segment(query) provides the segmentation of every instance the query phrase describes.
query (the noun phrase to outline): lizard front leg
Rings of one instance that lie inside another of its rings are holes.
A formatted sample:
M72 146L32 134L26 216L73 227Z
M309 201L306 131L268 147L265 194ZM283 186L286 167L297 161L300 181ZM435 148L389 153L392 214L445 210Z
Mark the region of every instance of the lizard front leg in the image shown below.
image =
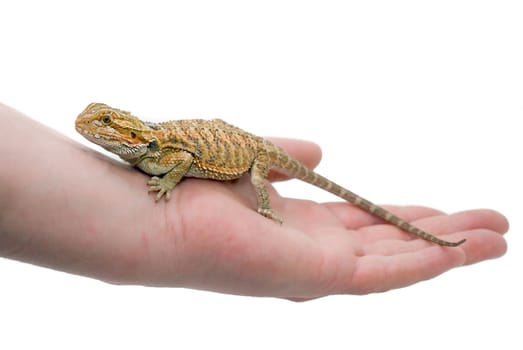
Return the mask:
M148 183L149 187L149 192L158 192L156 196L156 201L160 200L165 193L165 200L169 200L171 192L174 188L187 173L189 170L193 162L193 156L191 153L184 151L179 151L170 150L162 152L161 158L155 159L148 158L143 160L139 167L146 172L155 174L165 169L163 177L153 176Z

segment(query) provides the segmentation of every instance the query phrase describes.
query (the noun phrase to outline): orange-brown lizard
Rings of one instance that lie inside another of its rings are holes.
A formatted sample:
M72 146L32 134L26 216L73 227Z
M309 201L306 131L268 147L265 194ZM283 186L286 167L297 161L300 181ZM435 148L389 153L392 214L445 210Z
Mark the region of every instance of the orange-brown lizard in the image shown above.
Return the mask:
M164 196L167 201L173 189L183 177L192 177L217 180L229 180L236 179L248 172L257 195L258 212L264 216L281 223L282 219L271 208L265 181L272 167L292 178L296 178L323 189L400 228L424 239L443 246L456 246L464 243L465 239L455 242L442 240L416 227L386 210L357 195L309 169L282 149L265 139L249 133L218 119L208 120L195 119L153 123L142 121L128 112L99 103L91 103L76 119L76 130L90 141L119 156L124 160L153 176L148 183L150 191L157 192L156 201Z

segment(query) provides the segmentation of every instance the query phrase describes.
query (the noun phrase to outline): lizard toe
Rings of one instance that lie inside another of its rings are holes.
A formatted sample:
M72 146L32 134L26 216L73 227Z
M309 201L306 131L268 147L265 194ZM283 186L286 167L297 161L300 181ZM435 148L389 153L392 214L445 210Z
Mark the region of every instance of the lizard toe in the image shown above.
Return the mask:
M161 199L165 192L166 191L162 189L160 190L159 190L156 196L155 201L157 202Z
M284 223L283 222L283 219L271 209L263 208L258 208L258 213L270 219L275 221L280 224Z

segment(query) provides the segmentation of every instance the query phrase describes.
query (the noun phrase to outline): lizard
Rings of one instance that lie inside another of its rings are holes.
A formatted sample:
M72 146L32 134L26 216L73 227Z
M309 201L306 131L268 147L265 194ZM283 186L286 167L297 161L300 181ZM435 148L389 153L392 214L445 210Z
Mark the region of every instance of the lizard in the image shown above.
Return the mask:
M455 242L443 240L415 226L386 210L320 175L268 140L245 131L220 119L195 119L179 120L156 123L143 121L129 112L108 106L102 103L91 103L80 113L75 122L76 130L88 140L115 154L133 166L152 176L148 182L149 192L156 192L156 202L163 197L168 201L175 186L185 177L191 177L224 181L237 179L250 172L250 180L256 192L258 213L281 224L283 219L271 208L266 182L270 168L283 174L303 181L331 193L407 232L426 240L442 246L454 247L464 243L465 239Z

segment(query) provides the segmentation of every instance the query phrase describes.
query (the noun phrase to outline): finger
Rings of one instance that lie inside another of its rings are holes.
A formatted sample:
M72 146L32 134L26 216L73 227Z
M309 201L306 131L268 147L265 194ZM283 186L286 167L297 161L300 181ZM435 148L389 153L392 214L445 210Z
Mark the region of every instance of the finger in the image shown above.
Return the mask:
M311 169L314 169L319 163L321 159L321 148L316 144L312 142L303 140L280 138L267 138L272 142L282 148L292 156ZM288 176L280 174L275 171L271 171L269 175L269 180L274 181L288 180Z
M500 233L487 229L476 229L472 230L458 231L452 234L439 236L447 241L457 241L464 238L468 240L459 248L464 250L467 256L465 264L471 264L482 260L502 256L506 251L506 242ZM411 252L415 252L435 244L422 239L415 239L408 241L397 239L383 239L363 246L360 251L360 255L373 255L392 256ZM455 248L442 248L445 249L457 249Z
M498 232L502 234L507 232L509 227L508 221L502 214L490 209L476 209L472 210L463 211L444 216L442 221L440 217L429 217L415 222L424 226L437 234L444 234L464 230L468 230L480 228L486 228Z
M476 230L466 245L453 249L449 249L437 246L431 246L400 254L390 256L376 255L368 255L360 257L356 261L354 269L347 270L348 274L338 280L337 285L326 294L336 293L349 294L365 294L385 291L408 286L415 283L433 278L447 271L452 268L476 262L501 256L506 250L505 242L497 232L485 230ZM304 298L287 298L294 301L304 301L314 299L314 297ZM403 245L418 245L423 242L403 242Z
M485 229L479 229L477 230L472 230L467 232L463 232L462 237L467 238L467 243L463 244L461 249L465 250L466 256L465 265L470 265L487 259L491 259L499 257L505 254L507 250L507 242L499 232ZM455 233L457 235L462 233Z
M414 283L432 278L454 267L470 264L484 260L498 257L506 253L506 243L499 232L483 229L468 231L468 241L463 245L457 248L447 248L436 246L432 246L405 253L390 256L376 255L364 255L357 260L355 268L347 286L347 292L356 293L362 293L379 292L407 286Z
M455 233L460 232L477 229L486 229L501 233L505 233L508 228L508 222L504 216L492 210L483 209L466 211L455 213L450 215L440 214L430 215L430 209L422 208L414 208L410 214L408 209L400 215L415 226L439 237L450 240L453 239L459 239ZM417 238L417 237L404 231L399 228L389 224L380 224L366 227L362 227L356 231L355 236L363 242L369 244L385 240L412 240ZM393 208L392 211L397 212Z
M408 246L409 250L402 253L384 255L371 253L350 240L349 237L341 237L333 231L330 236L327 231L323 240L337 253L335 259L326 259L324 269L329 270L331 263L335 264L338 277L328 290L327 294L339 293L364 294L375 292L381 292L396 288L400 288L415 283L432 278L452 268L498 257L504 254L506 250L506 243L502 236L499 232L486 229L477 229L454 233L468 239L467 243L457 248L449 248L432 245L422 240L410 241L393 241L404 248ZM351 250L358 256L355 260L347 259ZM301 298L289 298L296 301L309 300Z
M432 278L454 267L463 265L466 261L466 256L463 250L459 248L455 249L444 249L438 246L433 246L413 252L391 256L369 255L361 257L356 261L356 265L351 278L346 281L344 293L366 294L369 293L386 291L392 289L404 287L414 283Z
M347 229L358 229L377 224L385 224L384 220L353 205L346 202L333 202L331 203L325 203L325 205L341 222ZM445 214L442 212L432 208L417 206L382 206L382 207L406 221L411 222L422 218Z

